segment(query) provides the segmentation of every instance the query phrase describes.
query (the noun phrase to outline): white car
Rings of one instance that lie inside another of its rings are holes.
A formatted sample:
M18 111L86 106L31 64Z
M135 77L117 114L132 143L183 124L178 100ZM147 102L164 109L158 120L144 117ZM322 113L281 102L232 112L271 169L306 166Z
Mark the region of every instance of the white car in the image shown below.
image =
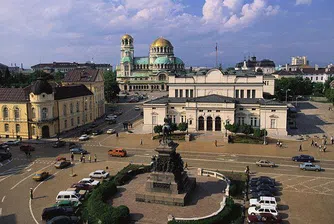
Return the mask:
M109 172L105 172L104 170L97 170L95 171L89 174L91 175L88 175L92 178L107 178L109 176Z
M111 114L107 115L107 119L108 118L116 119L117 117L117 115Z
M270 213L275 216L279 216L278 215L277 209L273 206L269 206L259 205L261 206L253 207L249 207L248 210L248 215L258 215L264 213Z
M97 186L101 183L100 182L96 180L94 180L91 178L84 178L77 183L89 184L87 185Z
M138 107L137 105L134 109L137 111L141 110L140 109L139 105Z
M112 134L116 133L116 130L114 129L108 129L107 132L107 134Z
M80 142L81 141L84 141L89 139L89 136L86 134L82 135L79 137Z
M7 145L17 145L21 142L18 140L10 140L4 143Z
M262 196L258 199L251 199L249 200L250 204L250 206L260 206L262 205L267 206L271 206L277 208L277 203L275 197L270 197Z

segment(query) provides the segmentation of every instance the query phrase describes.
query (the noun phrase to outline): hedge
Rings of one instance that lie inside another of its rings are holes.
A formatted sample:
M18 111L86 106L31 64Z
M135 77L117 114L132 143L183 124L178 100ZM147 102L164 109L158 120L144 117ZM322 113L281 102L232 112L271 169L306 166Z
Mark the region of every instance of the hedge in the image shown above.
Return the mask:
M119 224L128 223L130 214L129 208L123 205L117 207L113 207L109 205L107 201L117 192L117 186L122 185L127 181L137 174L146 172L150 170L150 166L136 165L131 165L131 164L125 167L114 176L108 180L104 180L96 189L95 188L89 196L87 201L83 202L82 215L83 220L87 221L91 224L96 224L100 223L105 224Z

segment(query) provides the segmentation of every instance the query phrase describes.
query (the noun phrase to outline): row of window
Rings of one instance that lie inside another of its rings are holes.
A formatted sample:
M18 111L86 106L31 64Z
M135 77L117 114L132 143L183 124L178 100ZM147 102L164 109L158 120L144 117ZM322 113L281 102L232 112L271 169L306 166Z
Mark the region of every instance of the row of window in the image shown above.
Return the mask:
M14 107L13 112L14 118L15 120L19 120L20 118L20 109L18 107ZM5 106L3 109L3 119L7 120L9 117L9 108Z
M178 97L181 98L185 97L186 98L192 98L194 97L193 93L193 89L185 89L187 90L179 89L175 89L175 97L178 98Z
M259 118L255 117L251 117L250 120L250 125L254 127L256 127L260 126ZM236 123L239 125L244 125L245 123L245 117L237 117L236 119ZM276 119L271 119L270 122L270 127L271 129L275 129L276 127Z
M315 81L318 81L319 80L318 77L315 77ZM310 77L310 80L313 81L313 77ZM323 77L321 75L320 79L323 80Z
M4 124L4 128L5 132L10 132L9 128L9 124L5 123L7 124ZM18 133L20 132L20 124L16 124L15 127L15 132Z
M71 118L70 121L70 127L71 127L75 126L74 118ZM68 127L68 120L64 120L64 128L67 129ZM76 125L79 126L80 124L80 118L78 115L77 119L77 123ZM87 121L87 114L85 114L83 122L86 123ZM92 120L92 113L90 113L90 120Z
M235 98L256 98L256 90L246 90L246 94L247 94L245 97L245 90L235 90Z

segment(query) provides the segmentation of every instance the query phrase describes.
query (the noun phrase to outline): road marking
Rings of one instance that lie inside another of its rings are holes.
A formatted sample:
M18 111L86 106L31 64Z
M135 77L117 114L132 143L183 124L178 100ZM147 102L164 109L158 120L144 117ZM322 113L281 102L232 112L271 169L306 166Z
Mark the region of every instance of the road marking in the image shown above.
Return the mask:
M28 169L36 163L34 162L32 163L28 166L24 169Z
M28 169L27 172L30 172L31 170L32 169Z
M26 177L13 186L10 190L12 190L17 186L28 178L29 178L35 174L36 173L32 173L32 174ZM43 169L38 170L37 172L42 170L51 166L53 164L51 164L47 166L42 168Z
M2 216L2 208L0 208L0 216Z
M8 162L2 165L4 166L10 163L10 161L11 163L13 159L11 159L7 161Z
M2 202L3 203L6 196L3 196L1 203Z

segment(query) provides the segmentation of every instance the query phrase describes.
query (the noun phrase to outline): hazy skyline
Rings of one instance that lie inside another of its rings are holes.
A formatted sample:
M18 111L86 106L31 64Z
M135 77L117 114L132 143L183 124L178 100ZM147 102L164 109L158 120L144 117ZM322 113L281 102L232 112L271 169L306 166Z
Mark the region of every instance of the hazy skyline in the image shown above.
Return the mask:
M331 28L333 21L332 8L334 4L331 0L198 0L71 0L46 1L31 0L27 1L19 0L4 0L0 9L0 28L1 51L0 62L9 65L13 63L18 64L23 63L25 68L35 64L57 61L84 62L93 59L97 63L109 63L116 66L120 60L120 39L123 34L128 33L134 37L135 56L148 56L149 46L157 37L162 36L171 41L174 47L176 56L181 58L187 66L215 66L215 46L218 42L218 56L224 67L233 65L249 55L255 55L260 59L268 58L274 60L278 64L290 63L292 56L308 56L311 64L325 65L332 62L333 55L332 48L334 41L334 33Z

